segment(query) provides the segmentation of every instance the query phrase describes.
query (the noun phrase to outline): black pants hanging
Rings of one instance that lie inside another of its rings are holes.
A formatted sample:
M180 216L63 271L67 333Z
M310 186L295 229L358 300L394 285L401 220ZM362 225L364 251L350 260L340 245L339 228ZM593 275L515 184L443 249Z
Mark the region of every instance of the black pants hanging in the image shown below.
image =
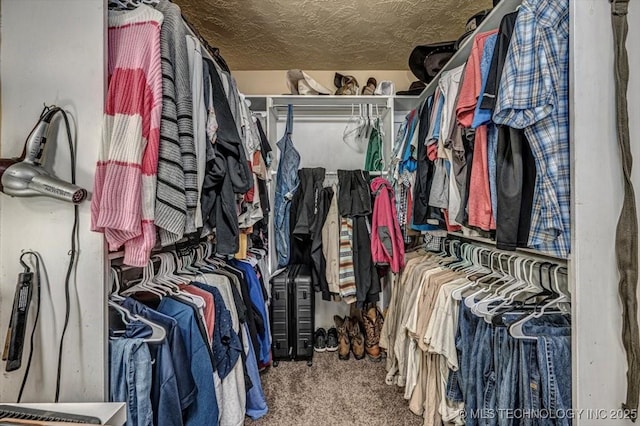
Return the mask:
M373 303L379 301L379 294L381 290L379 275L372 259L370 234L368 224L367 226L368 217L362 216L353 217L353 242L352 240L354 270L356 285L356 308L363 308L366 303Z
M322 237L322 228L325 222L334 194L333 189L329 187L321 189L319 197L316 218L316 225L313 230L311 246L312 274L312 280L316 292L322 292L322 300L331 301L331 295L326 277L326 259L323 252Z
M459 174L464 177L465 181L461 191L461 205L455 221L461 224L468 225L468 212L467 207L469 196L469 191L471 179L471 175L475 142L475 130L471 129L462 129L462 138L465 154L465 160L464 165L460 169Z
M313 231L316 225L316 217L315 212L317 208L318 194L322 189L325 173L325 169L321 168L303 168L298 171L300 182L298 189L291 202L290 219L290 250L289 265L302 264L311 266L312 262L311 257L311 243Z
M530 228L536 173L535 161L523 130L515 129L505 126L498 126L497 167L497 187L498 191L496 231L497 248L505 250L514 250L519 247L527 247Z

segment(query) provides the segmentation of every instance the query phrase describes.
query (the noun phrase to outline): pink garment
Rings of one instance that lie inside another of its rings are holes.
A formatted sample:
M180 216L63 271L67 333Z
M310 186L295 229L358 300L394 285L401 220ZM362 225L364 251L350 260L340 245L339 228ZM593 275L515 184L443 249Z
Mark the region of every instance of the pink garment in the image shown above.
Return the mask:
M211 345L213 337L213 333L215 324L215 306L214 299L213 295L205 290L199 288L191 285L181 285L180 289L188 293L202 297L205 301L204 314L203 322L204 321L208 334L209 344Z
M395 203L395 197L393 189L390 183L385 178L377 177L371 183L371 189L375 196L373 212L371 239L371 245L372 257L375 264L388 264L394 273L398 273L404 266L404 243L402 234L400 230Z
M97 165L91 209L91 227L93 231L104 232L110 251L125 247L124 264L145 267L156 240L154 220L157 167L162 100L162 81L160 47L160 30L163 19L162 13L147 5L142 5L131 11L109 13L108 45L108 90L104 120L103 137Z
M475 134L474 149L469 190L468 208L469 224L487 231L496 229L491 200L488 165L487 136L487 125L477 127ZM472 49L465 70L462 84L460 89L456 111L458 121L462 127L471 128L478 98L481 90L482 82L480 63L486 40L489 36L497 32L496 30L479 34L475 37Z

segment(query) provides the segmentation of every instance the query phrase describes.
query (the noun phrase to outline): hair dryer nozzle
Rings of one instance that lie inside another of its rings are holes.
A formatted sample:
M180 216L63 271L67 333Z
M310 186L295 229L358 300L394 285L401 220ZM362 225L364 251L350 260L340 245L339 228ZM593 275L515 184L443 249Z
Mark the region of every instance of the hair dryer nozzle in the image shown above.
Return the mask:
M40 175L34 178L29 185L30 188L39 192L43 195L58 199L64 201L71 202L75 204L81 203L87 196L87 191L80 187L54 177L49 175Z
M46 196L76 204L82 202L87 196L87 191L80 187L57 178L48 174L42 167L24 162L20 162L12 165L6 169L1 178L2 184L2 191L9 195L19 197Z

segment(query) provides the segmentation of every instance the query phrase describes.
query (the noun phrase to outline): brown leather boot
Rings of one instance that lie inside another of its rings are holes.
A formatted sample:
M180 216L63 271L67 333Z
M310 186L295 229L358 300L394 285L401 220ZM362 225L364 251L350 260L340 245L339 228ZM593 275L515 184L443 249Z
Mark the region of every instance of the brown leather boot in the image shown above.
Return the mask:
M363 314L363 320L366 336L365 340L366 344L366 351L368 358L372 361L377 362L382 359L381 352L379 345L381 331L383 323L382 315L381 315L376 306L370 308L365 312Z
M365 339L360 324L356 318L350 318L349 329L349 336L351 340L351 349L354 355L357 360L363 359L365 355Z
M351 344L349 336L349 328L350 326L349 317L342 318L342 317L335 315L334 320L336 327L338 335L338 351L339 359L344 360L348 360L350 356L350 350Z

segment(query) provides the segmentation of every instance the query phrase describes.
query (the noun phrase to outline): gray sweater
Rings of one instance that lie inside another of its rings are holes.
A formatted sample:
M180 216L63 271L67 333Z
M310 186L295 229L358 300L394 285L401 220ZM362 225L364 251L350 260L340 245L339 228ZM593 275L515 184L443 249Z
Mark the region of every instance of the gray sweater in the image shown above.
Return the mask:
M192 97L185 29L180 10L178 6L166 0L161 0L156 8L165 15L161 30L161 51L163 82L162 119L160 129L160 136L155 215L155 224L159 229L160 240L163 245L171 244L182 238L185 233L195 232L195 213L198 195L197 168L192 118Z

